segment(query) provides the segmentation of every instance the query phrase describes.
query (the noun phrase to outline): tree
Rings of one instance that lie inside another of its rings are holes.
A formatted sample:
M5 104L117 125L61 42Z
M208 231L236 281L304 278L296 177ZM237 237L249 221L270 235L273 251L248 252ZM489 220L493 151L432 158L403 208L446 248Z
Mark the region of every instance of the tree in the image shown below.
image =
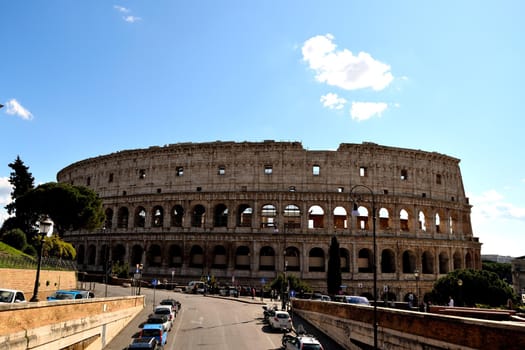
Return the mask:
M44 241L43 254L45 256L49 256L71 260L74 260L76 257L76 252L74 248L70 243L66 242L56 234L52 234L50 237L46 237Z
M483 270L466 269L464 270L456 270L437 280L432 291L432 298L435 303L442 304L446 304L450 295L455 300L455 304L459 306L473 306L478 305L499 306L506 305L508 299L516 300L516 297L511 286L499 278L497 274L489 271Z
M16 205L16 210L24 212L30 219L34 225L42 215L48 215L53 222L55 230L61 238L67 230L77 230L82 228L90 230L98 228L102 226L105 219L105 215L102 206L102 202L96 193L90 189L82 186L74 186L69 184L49 182L41 185L18 198Z
M329 255L327 275L327 290L329 295L335 295L339 293L341 287L342 281L341 269L340 258L340 247L337 239L334 235L331 240L331 244L329 250Z
M14 248L19 249L17 250L23 251L24 249L27 245L27 241L25 233L21 230L17 228L13 229L6 232L2 235L2 242L3 242Z
M29 217L23 211L17 212L16 200L34 188L34 178L28 170L29 168L25 165L18 155L13 163L7 165L14 170L10 174L9 182L12 186L13 190L11 193L11 202L4 207L10 215L14 214L15 215L4 221L0 232L4 233L10 230L17 228L21 229L25 233L27 241L30 241L33 236L35 231L33 227L33 223Z
M511 283L512 279L511 264L509 263L501 263L490 261L482 261L482 269L485 270L496 273L499 277L501 279L508 282L509 283Z
M25 165L18 155L13 163L9 163L8 166L14 170L10 174L9 182L10 182L13 188L11 195L13 202L10 203L5 207L9 215L10 214L14 214L16 206L15 203L18 198L24 195L28 192L34 188L34 178L29 171L29 167L25 166Z

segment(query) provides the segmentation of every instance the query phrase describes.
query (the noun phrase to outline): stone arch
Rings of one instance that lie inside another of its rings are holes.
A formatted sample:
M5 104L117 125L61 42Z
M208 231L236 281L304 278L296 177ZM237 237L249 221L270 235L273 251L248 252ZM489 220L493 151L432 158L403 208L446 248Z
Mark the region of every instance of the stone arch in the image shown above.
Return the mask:
M447 253L445 252L441 252L439 255L439 274L445 274L449 273L449 258Z
M461 269L463 268L462 257L460 252L456 251L453 256L453 270Z
M410 218L409 211L406 209L404 208L400 210L399 215L400 230L403 232L409 232L411 231Z
M227 256L227 252L226 248L222 245L216 245L213 250L212 263L212 268L224 269L227 268L228 262Z
M190 252L190 256L189 267L196 267L200 268L204 267L204 252L203 248L199 245L196 244L191 247Z
M109 229L111 229L113 225L113 209L109 208L106 208L105 213L105 219L104 228Z
M243 245L238 247L237 247L235 251L235 269L242 270L250 270L250 250L248 246Z
M381 253L381 272L384 273L395 273L396 271L396 264L395 253L393 250L389 249L384 249Z
M465 266L467 269L471 269L474 268L473 258L470 252L467 252L465 256Z
M115 262L124 263L126 254L126 249L124 245L122 244L116 244L116 245L112 247L111 257L110 257L112 262L115 263Z
M261 211L261 226L262 228L271 227L275 227L277 211L275 206L271 204L266 204L262 206Z
M425 213L424 212L420 210L418 213L418 229L421 231L426 232L427 230L427 226Z
M369 209L364 206L359 206L357 209L358 215L356 219L357 229L360 230L369 230Z
M242 204L238 206L237 217L237 226L240 227L251 227L252 225L253 212L253 208L247 204Z
M200 204L198 204L193 207L191 221L191 226L194 227L204 227L205 221L205 216L206 210L204 206Z
M379 229L383 230L387 230L390 229L390 223L389 212L387 208L381 207L378 213L379 215Z
M142 262L144 252L144 248L140 245L136 244L133 246L131 250L131 264L134 266L138 265L136 264L141 264Z
M162 250L160 245L158 244L151 244L148 249L147 260L147 265L153 267L161 267L162 263Z
M128 228L129 216L129 211L127 207L120 207L118 211L117 220L117 227L120 228Z
M421 258L422 268L422 273L425 274L433 274L434 272L434 258L433 254L429 251L424 251Z
M313 228L311 229L320 228L324 228L324 219L325 215L324 211L322 207L318 205L312 205L308 210L308 228Z
M284 221L285 228L301 228L301 212L299 207L295 204L289 204L287 205L286 205L284 210L283 215L285 222Z
M403 273L414 273L416 269L416 265L417 259L416 255L413 251L409 250L407 250L403 252L402 259Z
M176 227L183 227L184 217L184 208L180 205L174 205L171 211L171 226Z
M373 267L374 263L373 259L373 255L372 251L368 248L363 248L359 250L358 255L358 272L363 273L369 273L373 272Z
M334 228L337 229L345 229L348 227L347 222L347 212L345 208L341 206L336 206L338 207L334 208L333 214L333 218Z
M300 271L300 254L301 256L299 249L296 247L290 246L286 248L285 255L285 263L287 266L287 271Z
M313 247L309 252L308 271L311 272L324 272L325 270L325 253L322 248L318 247Z
M275 269L275 252L273 248L269 246L265 246L260 249L259 264L259 269L265 271L274 271Z
M213 222L214 227L227 227L228 221L228 209L226 205L221 203L222 204L217 204L214 209L214 224Z
M173 268L181 267L183 262L183 251L180 245L177 244L173 244L169 246L168 255L169 253L168 263L169 267L175 267Z
M145 226L146 220L146 216L147 216L145 208L141 206L140 206L136 208L134 216L134 227L144 228Z
M164 222L164 210L162 206L155 206L152 211L152 226L155 227L162 227Z

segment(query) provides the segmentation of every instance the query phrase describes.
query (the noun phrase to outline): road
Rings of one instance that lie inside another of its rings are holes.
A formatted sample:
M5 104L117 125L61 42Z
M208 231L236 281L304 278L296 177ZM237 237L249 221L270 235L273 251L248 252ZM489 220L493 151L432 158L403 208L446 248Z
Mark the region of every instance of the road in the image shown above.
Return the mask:
M140 292L146 296L146 307L121 333L106 346L103 350L125 350L132 338L137 336L141 325L152 311L154 298L156 304L164 298L173 298L181 301L182 307L176 319L172 330L169 334L165 350L196 349L228 350L235 349L266 350L276 350L281 348L282 333L272 331L263 321L263 311L262 307L265 303L257 299L253 300L249 297L231 298L225 298L178 293L164 290L154 290L144 287ZM108 286L108 296L123 296L132 294L130 289L117 286ZM336 350L343 349L319 334L319 338L325 346L325 350ZM301 322L307 331L316 334L315 330L311 329L305 322L294 317L294 326ZM97 285L95 290L96 296L103 296L105 292L105 285Z

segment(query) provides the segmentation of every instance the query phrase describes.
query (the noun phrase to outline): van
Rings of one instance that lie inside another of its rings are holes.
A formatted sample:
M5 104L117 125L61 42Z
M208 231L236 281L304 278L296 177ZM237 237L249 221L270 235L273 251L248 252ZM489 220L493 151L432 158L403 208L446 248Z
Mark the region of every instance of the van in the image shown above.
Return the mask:
M185 292L188 293L196 294L198 293L203 294L205 291L205 283L201 281L190 281L186 287L185 288Z
M167 343L167 339L168 333L164 330L164 326L161 324L151 324L145 323L147 324L144 324L142 329L140 332L140 338L149 338L154 337L161 346L163 346Z

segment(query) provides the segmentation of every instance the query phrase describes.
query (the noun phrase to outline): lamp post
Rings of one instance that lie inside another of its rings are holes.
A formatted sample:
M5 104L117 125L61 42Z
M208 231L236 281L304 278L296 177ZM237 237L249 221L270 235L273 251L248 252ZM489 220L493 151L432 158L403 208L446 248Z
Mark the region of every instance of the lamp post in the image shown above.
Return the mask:
M373 232L373 298L373 323L374 349L378 349L378 332L377 309L377 256L376 233L376 208L375 195L372 189L365 185L358 185L353 186L350 190L350 198L353 203L352 215L357 216L359 215L357 202L353 199L352 195L356 188L363 188L370 192L372 201L372 210Z
M416 282L416 299L418 308L419 310L420 300L419 281L420 278L419 271L420 270L416 269L415 268L414 275Z
M40 220L39 225L39 239L38 258L37 269L34 287L33 295L30 301L33 302L39 302L38 296L38 292L40 281L40 275L42 256L44 240L47 234L51 228L53 223L47 216Z
M287 231L288 223L285 222L283 226L283 237L284 241L283 258L283 282L281 288L281 310L285 310L286 308L286 302L287 297L285 291L286 293L286 288L285 283L287 283L286 278L287 263L286 258L286 235Z

